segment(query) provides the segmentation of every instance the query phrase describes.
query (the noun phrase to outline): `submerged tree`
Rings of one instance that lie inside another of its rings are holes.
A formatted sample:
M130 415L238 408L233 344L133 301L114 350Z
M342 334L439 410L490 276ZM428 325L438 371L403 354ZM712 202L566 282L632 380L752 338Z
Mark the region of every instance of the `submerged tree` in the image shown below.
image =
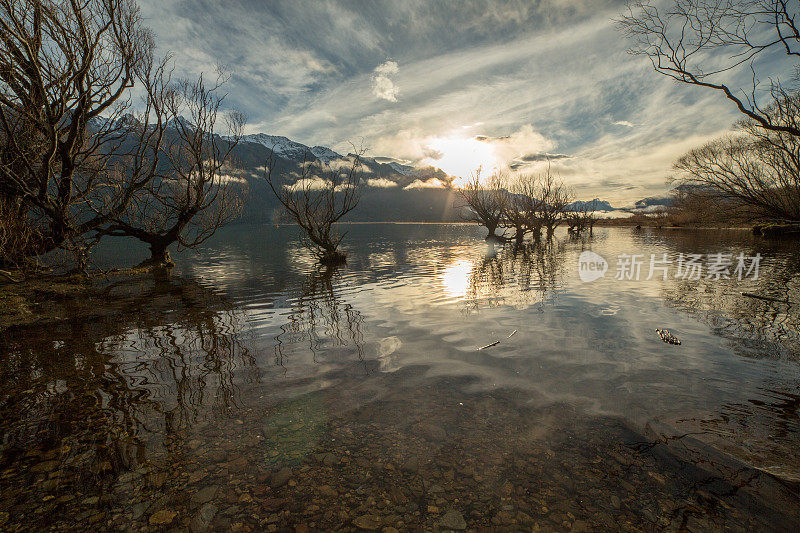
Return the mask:
M536 201L536 222L539 228L544 228L548 239L552 238L557 227L566 219L566 209L572 198L572 194L562 181L555 176L548 165L547 169L539 174L531 176L529 185L530 197Z
M157 124L140 123L137 128L145 130L162 127L164 139L153 155L152 178L134 196L129 206L120 216L115 218L105 233L116 236L132 236L147 244L152 252L148 263L156 265L172 265L167 248L174 243L185 248L195 247L213 235L220 227L240 214L244 195L243 184L230 175L232 151L240 140L244 119L239 112L222 113L220 108L225 97L218 94L224 79L220 77L215 84L207 86L202 76L196 80L164 85L163 90L153 96L159 118ZM224 118L227 131L232 134L223 140L217 133L220 118Z
M772 53L781 53L791 57L800 56L800 28L796 20L800 12L800 2L784 0L673 0L665 5L647 0L631 2L627 13L618 21L620 26L636 43L631 53L648 57L656 71L677 81L719 92L736 106L738 110L761 128L800 137L799 125L776 122L766 108L758 103L759 79L767 76L758 76L756 60ZM738 68L748 65L752 71L752 86L748 91L740 90L731 84ZM787 94L779 82L770 78L770 91L772 98L781 98Z
M480 224L488 229L487 241L503 241L507 239L502 235L497 235L497 229L501 227L506 213L509 200L508 194L504 187L504 177L499 174L493 174L484 182L480 176L480 170L477 170L461 187L458 191L466 209L465 220Z
M568 226L568 233L574 235L580 235L588 229L589 235L592 235L594 226L598 219L596 213L596 199L589 202L574 202L566 212L565 219Z
M51 0L2 0L0 6L0 126L3 147L0 164L0 191L4 204L29 225L31 238L21 251L28 256L37 256L60 247L72 250L84 267L91 233L103 227L125 210L134 194L146 183L139 176L117 171L116 166L126 129L124 121L119 120L129 106L127 97L135 83L142 80L142 59L152 55L154 44L150 32L141 26L139 13L134 0L85 0L81 2L66 2Z
M346 262L346 254L339 247L346 233L339 233L335 226L342 218L356 208L360 200L362 187L362 157L364 150L359 148L344 161L334 161L328 164L316 159L309 158L302 163L299 171L288 175L296 180L292 183L286 183L275 171L274 151L266 165L265 176L267 183L292 220L300 226L304 234L304 242L322 264L331 265Z
M535 243L540 241L543 221L539 211L542 207L538 189L539 177L535 174L522 174L517 176L516 180L512 188L512 192L510 204L508 210L511 214L506 216L516 225L522 224L523 229L523 238L525 232L530 232Z
M514 241L517 246L522 244L527 233L531 231L530 220L530 214L525 208L527 203L525 198L520 195L510 193L504 209L503 222L503 226L514 229Z

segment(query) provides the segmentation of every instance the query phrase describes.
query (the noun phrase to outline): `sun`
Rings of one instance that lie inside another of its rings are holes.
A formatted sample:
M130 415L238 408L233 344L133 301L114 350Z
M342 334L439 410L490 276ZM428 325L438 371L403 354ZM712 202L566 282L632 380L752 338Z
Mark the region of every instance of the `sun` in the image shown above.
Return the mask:
M425 160L426 164L440 168L448 174L457 178L453 183L457 186L480 168L483 175L488 176L499 167L500 162L493 148L490 144L471 137L453 137L437 137L428 142L426 148L437 153L438 157L430 157Z

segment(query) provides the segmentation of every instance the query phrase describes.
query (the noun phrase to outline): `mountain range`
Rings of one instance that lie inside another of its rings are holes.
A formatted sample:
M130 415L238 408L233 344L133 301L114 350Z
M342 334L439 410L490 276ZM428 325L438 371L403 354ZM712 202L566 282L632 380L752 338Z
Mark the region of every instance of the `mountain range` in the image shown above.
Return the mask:
M387 157L362 157L365 186L360 204L348 220L355 221L457 222L461 220L461 202L456 191L450 185L454 177L435 167L419 167L405 164ZM275 153L275 172L287 176L299 171L304 161L316 159L326 164L347 160L347 155L340 154L324 146L307 146L286 137L258 133L244 136L234 150L234 158L239 168L237 175L247 181L250 187L250 198L243 217L248 220L277 220L278 206L277 202L263 179L263 168L271 153ZM595 198L589 201L575 201L568 207L572 209L582 209L586 207L599 211L614 211L610 202Z
M462 220L461 202L457 192L450 184L454 178L438 168L413 166L387 157L362 157L364 187L359 205L348 217L350 221L456 222ZM271 221L276 222L280 220L281 207L265 180L265 168L271 157L274 175L279 176L279 182L288 186L295 182L303 164L313 160L335 166L336 162L347 163L349 154L341 154L325 146L308 146L283 136L256 133L243 136L231 152L232 165L228 170L227 179L247 185L249 192L242 216L246 222ZM614 211L609 202L598 199L587 201L576 201L569 206L575 210L588 206L598 211ZM174 121L168 124L167 135L175 135L174 129L180 125ZM126 116L118 120L127 121L136 119ZM220 136L222 142L230 142L230 138ZM183 125L191 127L183 118Z

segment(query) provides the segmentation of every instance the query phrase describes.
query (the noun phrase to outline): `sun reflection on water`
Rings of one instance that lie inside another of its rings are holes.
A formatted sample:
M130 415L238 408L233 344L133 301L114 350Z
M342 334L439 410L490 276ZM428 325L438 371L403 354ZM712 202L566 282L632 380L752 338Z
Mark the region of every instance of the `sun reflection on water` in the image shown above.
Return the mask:
M470 279L473 268L472 262L466 259L459 259L445 268L440 278L446 293L452 297L461 298L465 297L470 286Z

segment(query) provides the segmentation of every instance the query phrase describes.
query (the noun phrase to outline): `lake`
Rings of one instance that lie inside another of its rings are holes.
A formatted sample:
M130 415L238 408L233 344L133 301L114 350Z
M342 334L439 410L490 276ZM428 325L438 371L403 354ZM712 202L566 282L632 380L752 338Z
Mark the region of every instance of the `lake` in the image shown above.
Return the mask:
M741 531L799 528L800 430L800 247L797 242L761 239L741 230L596 228L593 237L576 238L559 231L553 244L522 249L486 245L483 229L468 225L356 224L344 226L349 264L334 271L319 271L292 226L230 226L198 250L176 254L173 275L108 279L104 289L119 311L6 331L0 341L0 526L4 529L167 529L263 531L453 529L558 530L727 529ZM109 241L97 252L99 266L129 266L145 258L143 249ZM604 277L583 282L578 263L589 250L608 263ZM700 254L701 275L695 280L684 271L689 254ZM736 271L738 256L759 257L758 271ZM622 268L631 255L641 256L641 272ZM661 268L651 273L651 253Z

